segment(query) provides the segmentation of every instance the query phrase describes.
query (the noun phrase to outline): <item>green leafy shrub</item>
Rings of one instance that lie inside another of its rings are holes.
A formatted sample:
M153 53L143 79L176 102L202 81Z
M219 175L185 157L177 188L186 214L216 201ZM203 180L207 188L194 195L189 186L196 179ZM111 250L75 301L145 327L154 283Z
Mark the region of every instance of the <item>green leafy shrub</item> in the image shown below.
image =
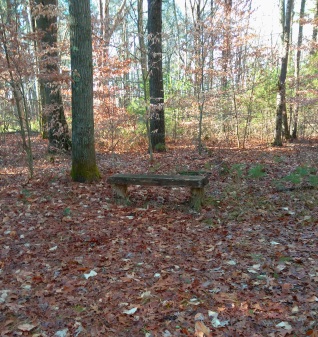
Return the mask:
M265 169L263 165L259 164L256 165L250 168L248 172L248 176L251 178L260 178L266 175Z
M306 183L313 187L314 187L318 186L318 180L317 171L315 168L306 166L300 166L295 169L292 173L288 175L283 178L283 181L292 183L294 185L306 184Z

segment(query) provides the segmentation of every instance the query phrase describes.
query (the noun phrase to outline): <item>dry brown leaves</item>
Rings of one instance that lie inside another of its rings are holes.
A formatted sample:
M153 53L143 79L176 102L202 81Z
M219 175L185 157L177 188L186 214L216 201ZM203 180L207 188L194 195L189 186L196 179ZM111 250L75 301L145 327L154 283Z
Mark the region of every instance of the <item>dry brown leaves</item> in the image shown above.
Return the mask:
M69 177L70 157L57 155L53 163L45 152L46 144L38 138L34 140L36 177L28 182L23 155L20 151L18 137L7 137L7 144L1 144L0 205L0 328L2 336L134 336L157 337L206 335L219 336L316 336L318 309L317 287L318 279L318 192L303 185L298 186L284 185L282 190L277 182L301 165L318 167L317 143L292 144L280 149L257 147L246 150L228 149L212 149L200 157L192 147L173 146L166 154L155 155L155 161L150 164L146 153L118 154L115 159L106 153L98 153L98 162L104 178L98 183L91 185L73 183ZM130 187L131 204L125 205L114 199L105 178L113 172L174 173L185 170L208 170L210 177L206 203L200 215L188 209L189 191L185 189ZM249 173L256 164L262 164L266 174L259 178L250 177ZM196 313L203 313L207 319L195 321Z

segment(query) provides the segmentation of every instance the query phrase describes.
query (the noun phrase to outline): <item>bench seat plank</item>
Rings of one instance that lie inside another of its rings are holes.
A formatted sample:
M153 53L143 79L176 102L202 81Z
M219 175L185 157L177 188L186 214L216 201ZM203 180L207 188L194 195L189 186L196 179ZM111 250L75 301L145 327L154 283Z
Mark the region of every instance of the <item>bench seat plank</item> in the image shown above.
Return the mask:
M204 197L204 188L208 183L208 176L188 175L166 175L144 174L116 174L111 176L107 180L107 182L112 185L114 192L120 197L128 200L128 185L135 185L159 186L163 187L166 186L191 187L191 205L195 210L200 210L203 203Z
M107 182L111 184L124 185L138 185L161 186L174 186L185 187L202 188L208 184L208 176L201 176L179 175L165 175L143 174L116 174L108 178Z

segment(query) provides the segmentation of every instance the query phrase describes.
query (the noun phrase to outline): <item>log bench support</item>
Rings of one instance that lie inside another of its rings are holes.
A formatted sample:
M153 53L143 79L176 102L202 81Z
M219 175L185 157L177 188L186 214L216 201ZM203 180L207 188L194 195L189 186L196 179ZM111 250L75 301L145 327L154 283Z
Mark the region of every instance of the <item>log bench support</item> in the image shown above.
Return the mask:
M204 188L196 188L192 187L191 190L191 202L190 200L191 207L192 207L196 210L200 210L202 205L203 205L204 197L205 193L204 192Z
M173 175L133 174L116 174L110 177L106 180L112 187L116 195L128 201L128 186L131 185L162 186L163 187L169 186L190 187L191 189L191 206L196 210L200 210L204 200L204 188L208 181L208 176Z

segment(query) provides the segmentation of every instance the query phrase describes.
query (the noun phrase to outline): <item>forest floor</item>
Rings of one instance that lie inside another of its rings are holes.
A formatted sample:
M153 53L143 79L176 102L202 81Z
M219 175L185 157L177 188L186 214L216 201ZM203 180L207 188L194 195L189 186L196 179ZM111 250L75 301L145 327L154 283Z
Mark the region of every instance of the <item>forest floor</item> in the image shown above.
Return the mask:
M199 312L205 316L204 324L211 329L211 336L298 336L318 336L318 141L293 143L277 148L259 144L244 150L229 148L211 148L200 156L191 145L170 144L167 153L154 155L154 162L150 163L146 151L113 155L97 150L98 165L103 176L99 183L88 185L72 182L70 176L71 159L68 155L50 156L46 154L47 144L38 137L33 138L34 150L35 178L29 180L18 136L10 134L0 148L0 336L70 336L145 337L194 336L195 316ZM190 189L130 186L130 204L123 204L114 197L106 180L109 175L119 172L171 174L186 171L206 171L209 175L209 184L206 189L206 200L200 214L189 208Z

